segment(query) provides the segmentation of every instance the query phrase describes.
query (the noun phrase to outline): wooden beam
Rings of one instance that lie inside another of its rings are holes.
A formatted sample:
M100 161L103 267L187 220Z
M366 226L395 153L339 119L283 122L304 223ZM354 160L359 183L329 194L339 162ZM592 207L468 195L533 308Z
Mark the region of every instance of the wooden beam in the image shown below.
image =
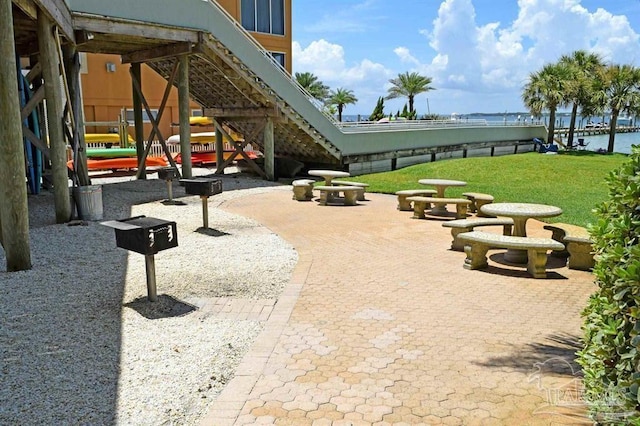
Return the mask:
M192 50L192 44L189 42L179 42L153 48L130 53L121 56L122 63L139 63L153 61L183 55L190 54Z
M176 76L178 68L178 61L175 62L171 75L167 83L163 97L156 117L154 119L150 108L143 94L140 82L135 77L130 69L130 73L132 80L133 88L137 94L147 114L152 126L152 130L148 139L148 143L143 156L142 161L139 162L138 167L137 178L142 179L146 172L144 161L147 157L149 153L155 136L157 135L158 139L169 162L172 167L178 170L176 163L167 146L164 138L159 128L158 124L161 118L165 108L173 82ZM178 172L179 178L180 173Z
M75 36L71 13L64 0L33 0L34 2L62 32L67 39L73 43L75 43Z
M42 72L42 70L40 62L37 62L35 66L32 67L29 71L26 76L26 78L29 83L33 83L33 81L37 78L41 76Z
M273 119L281 118L280 110L278 108L256 107L225 107L221 108L203 108L203 115L208 117L227 118L233 118L233 121L238 121L249 118L264 118L269 117Z
M143 23L136 21L114 18L110 18L74 13L73 20L75 29L98 33L114 34L134 36L171 41L197 43L199 39L197 30L193 30L171 27L150 23Z
M190 107L189 82L189 57L185 55L181 55L178 60L179 65L178 82L178 92L179 122L180 148L182 164L182 174L184 178L192 178L192 167L191 150L190 131L191 133L189 118L191 114Z
M30 18L35 21L37 18L37 7L32 0L14 0L11 2L20 9Z
M275 150L274 129L274 125L271 119L267 118L266 121L263 133L264 159L264 170L267 176L267 180L274 181L276 180L275 160Z
M38 13L38 40L40 48L40 59L45 90L47 119L50 148L50 156L52 168L52 174L56 223L64 223L70 220L72 214L70 193L68 185L67 153L63 125L62 96L62 90L60 82L60 64L58 54L57 42L54 36L54 24L45 13Z
M38 149L42 151L43 155L47 158L50 158L50 151L48 146L32 131L28 127L23 124L22 127L23 137L27 138L30 142L34 144Z
M29 100L26 105L22 108L21 113L21 118L22 120L26 119L37 106L45 97L44 87L40 86L38 89Z
M29 216L27 196L27 189L25 183L25 163L24 148L21 131L20 116L20 109L17 80L16 76L17 64L14 35L12 2L8 0L0 0L0 28L4 28L3 35L0 39L0 86L4 90L0 90L0 127L2 131L2 155L0 155L0 242L4 249L6 260L6 271L11 272L31 269L31 259L29 237Z

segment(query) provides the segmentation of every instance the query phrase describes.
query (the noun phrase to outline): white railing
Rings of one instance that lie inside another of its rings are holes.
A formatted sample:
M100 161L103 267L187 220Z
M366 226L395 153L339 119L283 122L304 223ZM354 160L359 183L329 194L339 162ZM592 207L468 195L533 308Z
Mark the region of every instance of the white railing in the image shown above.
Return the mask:
M345 133L368 132L391 130L395 131L402 130L433 128L448 128L453 127L457 128L470 127L482 127L491 126L514 127L537 126L542 123L507 122L499 121L492 122L482 119L458 120L446 120L394 120L386 122L346 122L338 123L338 127Z
M206 144L191 144L191 152L215 151L215 143L208 143ZM165 153L161 145L158 141L154 141L149 152L149 156L157 157L161 157L165 155ZM180 144L167 144L167 148L171 154L176 154L180 153ZM108 148L106 143L87 143L87 148ZM225 151L234 150L234 147L230 144L225 142L222 147ZM245 152L253 152L254 150L251 144L247 144L244 149Z
M255 48L267 58L281 74L309 100L328 120L337 125L338 124L336 118L327 112L324 108L324 104L315 98L291 76L285 68L278 62L273 57L238 21L214 0L208 0L208 2L219 10L226 18L240 32L253 44Z

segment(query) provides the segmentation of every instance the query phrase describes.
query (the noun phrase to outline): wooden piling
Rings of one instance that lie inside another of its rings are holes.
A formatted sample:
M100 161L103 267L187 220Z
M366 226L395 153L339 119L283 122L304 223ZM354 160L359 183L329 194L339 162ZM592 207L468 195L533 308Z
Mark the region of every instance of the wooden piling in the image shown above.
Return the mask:
M27 198L27 188L25 184L25 161L21 125L17 78L17 64L16 60L11 0L0 0L0 28L6 28L2 32L6 35L0 38L0 98L0 133L2 137L0 144L0 242L5 250L7 271L18 271L31 269L31 263L29 237L29 220Z

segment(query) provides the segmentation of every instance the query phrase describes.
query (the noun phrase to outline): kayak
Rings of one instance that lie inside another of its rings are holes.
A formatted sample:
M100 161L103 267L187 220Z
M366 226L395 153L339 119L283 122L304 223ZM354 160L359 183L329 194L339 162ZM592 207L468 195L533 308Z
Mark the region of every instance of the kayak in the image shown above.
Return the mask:
M115 158L119 158L136 157L136 148L90 148L86 150L87 158L94 159Z
M216 164L216 151L212 150L207 151L197 151L191 152L191 161L193 166L210 165ZM225 161L230 158L235 151L233 150L225 150L223 153L223 158ZM182 164L181 154L179 153L174 156L174 161L179 164ZM257 155L252 151L245 151L249 158L256 159ZM236 157L236 159L244 158L239 153Z
M121 142L120 135L117 133L89 133L85 135L85 143L107 143L118 144ZM135 140L129 135L127 135L128 140L128 144L135 144Z
M104 170L123 170L138 169L138 161L136 157L124 157L122 158L87 159L87 167L89 171ZM146 167L164 167L168 166L168 162L162 157L146 157ZM67 165L70 170L73 170L73 161L68 161Z

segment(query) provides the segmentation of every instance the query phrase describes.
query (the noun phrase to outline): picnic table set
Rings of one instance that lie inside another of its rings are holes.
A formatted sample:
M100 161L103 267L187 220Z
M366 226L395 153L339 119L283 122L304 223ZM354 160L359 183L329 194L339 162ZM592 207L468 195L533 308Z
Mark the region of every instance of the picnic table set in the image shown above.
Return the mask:
M405 211L412 210L414 219L435 219L443 221L442 226L450 228L453 239L451 249L466 252L464 267L469 270L488 268L487 250L506 249L503 256L505 262L516 265L526 265L527 271L535 278L547 278L546 265L548 251L560 256L571 256L572 251L577 261L568 262L569 268L587 270L593 266L593 256L590 255L592 242L583 228L565 224L544 228L554 230L551 238L528 237L526 227L527 221L532 218L538 219L558 216L562 214L562 208L543 204L514 202L504 202L494 203L492 195L473 192L462 193L464 198L454 198L446 197L446 188L467 186L467 182L447 179L419 179L418 184L436 188L427 193L421 190L403 190L396 192L398 199L398 210ZM475 229L483 226L501 227L502 233L479 231ZM447 209L447 205L456 205L455 213ZM469 212L476 214L471 218Z
M552 231L551 238L529 237L526 227L528 219L539 219L559 216L563 213L560 207L542 204L519 202L494 202L493 195L476 192L464 192L461 197L446 197L447 188L468 186L466 181L436 178L418 179L421 188L396 191L398 211L411 211L415 219L441 220L443 227L451 229L452 240L451 249L465 252L463 267L472 270L488 268L487 251L498 249L505 250L501 259L507 264L525 266L528 273L535 278L547 278L546 264L549 252L556 257L568 257L567 266L572 269L590 270L593 266L592 242L585 228L561 223L548 224L544 228ZM354 206L365 199L367 184L342 180L351 176L347 171L318 169L307 171L310 177L320 177L322 181L311 179L297 179L292 182L294 201L309 201L315 198L314 192L318 193L318 205ZM476 230L482 227L492 227L494 232ZM455 206L455 210L450 210L447 206ZM496 228L501 229L500 233L495 232Z
M311 201L314 197L313 191L319 192L319 205L323 206L332 205L357 206L358 201L365 201L365 192L368 184L357 182L343 181L333 180L336 178L343 178L351 176L348 172L335 170L325 170L319 169L308 171L309 176L321 177L324 181L324 185L315 185L316 181L312 179L299 179L292 182L293 192L293 199L299 201Z

